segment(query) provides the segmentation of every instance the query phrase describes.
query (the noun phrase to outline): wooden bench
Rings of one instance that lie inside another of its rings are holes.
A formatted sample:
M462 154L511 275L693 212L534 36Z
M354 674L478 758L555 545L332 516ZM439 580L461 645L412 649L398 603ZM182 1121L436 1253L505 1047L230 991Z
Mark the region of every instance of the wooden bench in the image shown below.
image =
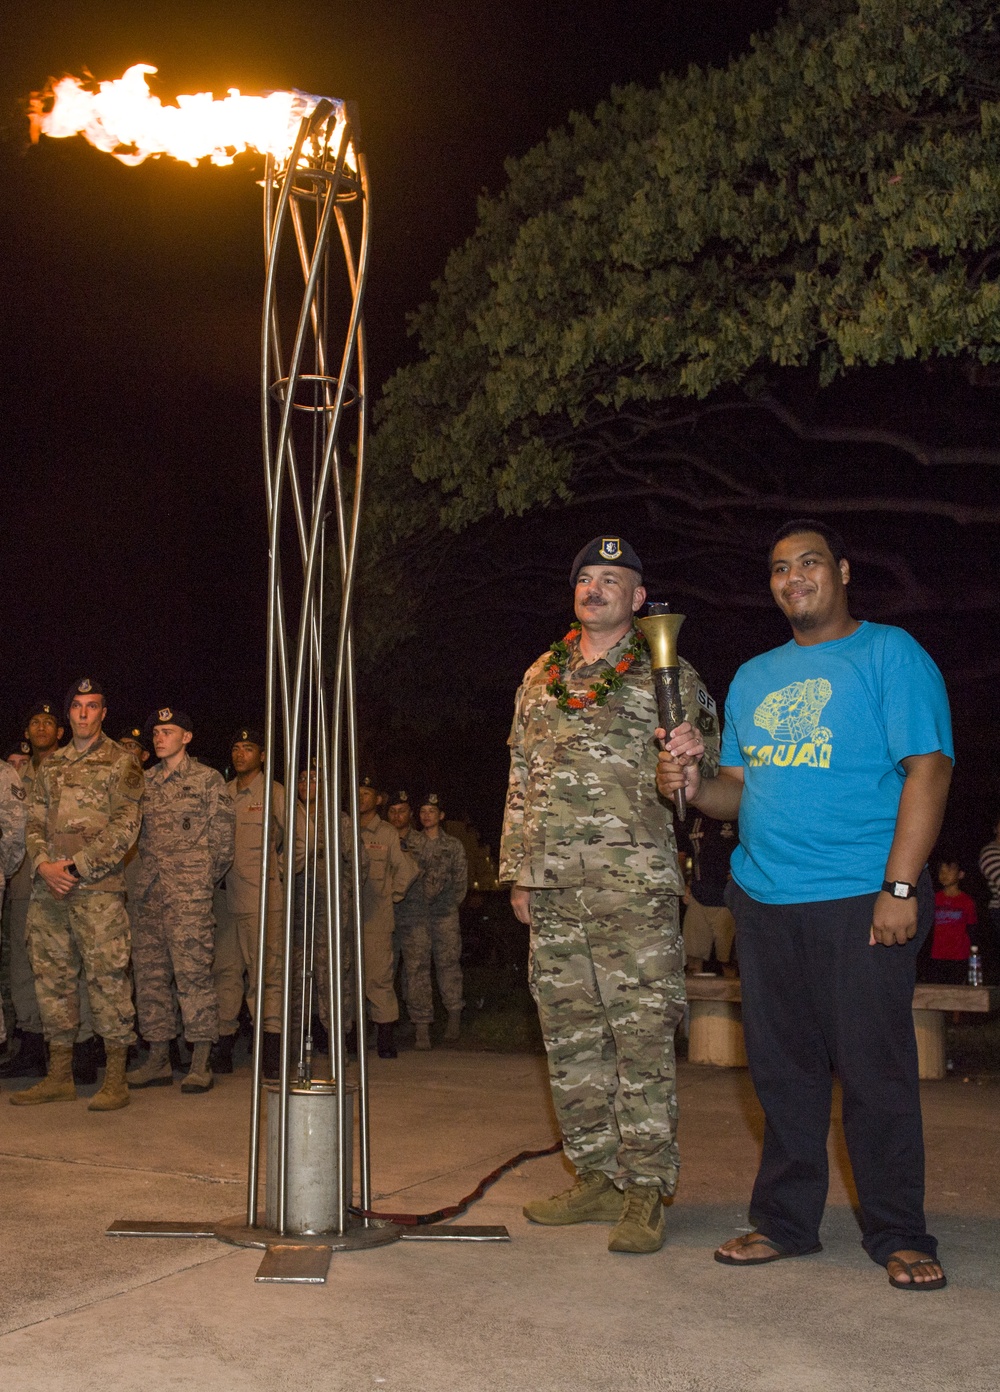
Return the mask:
M727 1067L747 1066L741 1015L741 985L739 980L707 975L685 977L690 1012L688 1061ZM988 1013L1000 1006L1000 989L993 987L952 986L917 984L913 1000L913 1016L918 1052L919 1075L921 1079L940 1079L946 1076L945 1015L950 1012Z

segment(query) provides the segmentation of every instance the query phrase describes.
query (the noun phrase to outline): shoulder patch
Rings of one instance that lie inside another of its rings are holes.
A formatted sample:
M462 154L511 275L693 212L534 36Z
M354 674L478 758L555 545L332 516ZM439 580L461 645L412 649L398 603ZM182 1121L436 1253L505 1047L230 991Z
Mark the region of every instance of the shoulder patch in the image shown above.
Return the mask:
M133 766L127 773L124 780L126 786L132 789L138 789L143 787L144 781L143 777L137 766Z
M715 701L703 687L699 686L697 694L698 704L710 714L714 715L717 709Z

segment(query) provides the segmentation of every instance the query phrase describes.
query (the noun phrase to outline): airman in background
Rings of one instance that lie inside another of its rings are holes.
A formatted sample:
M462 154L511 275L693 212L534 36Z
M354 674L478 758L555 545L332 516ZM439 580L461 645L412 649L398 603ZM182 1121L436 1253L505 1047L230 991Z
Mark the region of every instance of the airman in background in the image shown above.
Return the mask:
M19 775L23 773L29 761L31 753L31 747L26 738L15 742L8 749L4 757L5 761L17 771Z
M126 1076L130 1089L173 1085L169 1046L177 1031L172 988L175 984L186 1040L194 1049L190 1069L180 1088L185 1093L205 1093L214 1085L208 1055L218 1036L218 1002L212 975L214 948L213 890L233 860L235 819L231 797L219 772L191 758L186 750L193 737L192 717L175 707L163 706L147 722L159 763L145 775L146 790L139 854L132 957L140 1028L151 1049L147 1061Z
M396 960L402 959L401 985L409 1016L415 1027L415 1047L419 1050L431 1049L430 1026L433 1020L433 1005L429 975L430 943L426 908L419 875L411 884L400 901L394 905L394 956ZM419 828L414 822L414 810L406 790L398 790L388 799L387 820L397 831L403 848L420 868L420 847L424 839Z
M264 743L261 731L250 725L239 728L231 739L231 761L235 776L227 785L235 811L235 848L232 866L226 876L226 910L218 915L214 977L219 1007L219 1042L213 1054L213 1068L220 1073L232 1072L232 1052L244 995L252 1018L255 1013L260 900L263 857ZM268 914L265 943L263 1064L265 1077L277 1078L280 1064L281 1000L283 937L282 916L285 795L283 784L273 782L272 843L268 852Z
M418 887L422 898L427 926L427 946L424 957L413 969L413 993L424 1011L430 1008L432 1017L431 964L433 959L439 991L447 1012L445 1041L456 1042L460 1036L461 1014L464 1007L459 909L468 889L467 854L461 842L443 830L444 811L439 794L432 792L425 796L419 807L421 834L418 859L422 872Z
M82 960L95 1024L104 1041L107 1063L104 1084L88 1105L91 1111L115 1110L130 1103L124 1068L129 1045L136 1041L129 975L130 933L124 902L123 858L139 836L144 779L134 757L102 732L107 710L103 687L86 676L71 686L64 703L73 736L67 747L56 750L40 764L34 782L26 829L27 854L34 876L27 921L27 939L45 1037L49 1045L48 1076L30 1089L11 1095L11 1102L20 1105L76 1099L71 1051L80 1027L77 954Z
M379 1058L396 1058L395 1025L400 1011L393 986L393 906L402 900L407 890L419 873L417 863L403 850L397 830L377 814L379 793L372 779L364 776L359 787L358 798L361 839L369 857L369 874L364 886L362 898L364 925L365 971L366 993L371 1016L376 1025L376 1039ZM363 1040L364 1019L356 1031L358 1039Z

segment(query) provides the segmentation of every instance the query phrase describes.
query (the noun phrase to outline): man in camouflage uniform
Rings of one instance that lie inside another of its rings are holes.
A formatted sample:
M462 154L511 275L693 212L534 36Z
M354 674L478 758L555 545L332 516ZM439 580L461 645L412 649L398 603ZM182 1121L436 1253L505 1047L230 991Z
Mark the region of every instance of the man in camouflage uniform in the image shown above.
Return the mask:
M393 905L394 923L394 961L402 960L401 984L409 1016L415 1027L415 1048L424 1051L431 1049L430 1025L433 1020L433 1006L430 975L430 938L426 908L419 874L409 886L401 899ZM387 821L397 830L402 848L420 869L420 846L424 839L413 820L413 809L406 790L399 790L387 802Z
M0 766L0 905L2 905L6 884L23 860L25 848L24 837L26 812L25 803L25 792L15 768L7 762ZM6 1025L3 1009L0 1004L0 1044L4 1044L7 1038Z
M446 1042L458 1041L464 1003L461 964L461 935L459 908L468 891L468 873L465 849L457 838L444 832L441 826L445 814L437 793L429 793L420 804L419 815L422 829L417 859L422 872L418 886L423 902L427 925L427 948L424 956L413 968L412 994L431 1012L425 1017L432 1020L431 963L433 959L440 994L447 1011ZM408 981L412 970L407 966Z
M16 873L9 880L4 907L4 926L9 942L11 996L17 1024L17 1038L11 1040L8 1058L0 1066L0 1077L44 1077L46 1072L44 1039L27 945L27 916L32 884L32 868L26 856ZM56 750L63 735L59 703L50 699L41 699L32 705L26 715L25 737L31 756L20 775L27 806L31 800L33 785L40 764ZM97 1042L94 1038L89 1000L76 953L81 1024L74 1050L73 1071L77 1083L93 1083L97 1076Z
M673 1194L678 1178L677 1115L673 1036L685 1004L678 904L682 888L671 817L655 788L657 708L648 653L632 619L645 600L640 559L621 538L599 537L582 549L570 570L577 622L565 639L528 669L516 699L499 878L513 882L511 901L517 918L531 927L531 983L545 1039L553 1100L568 1157L577 1168L577 1183L564 1194L525 1206L525 1216L540 1224L611 1221L610 1251L651 1252L663 1245L663 1197ZM681 659L681 693L687 717L704 731L708 761L717 762L718 724L714 704L693 668Z
M258 729L245 725L234 733L230 747L235 776L227 785L235 811L235 849L232 865L226 876L225 906L216 899L218 920L214 974L219 1007L219 1043L213 1054L215 1070L227 1073L232 1071L232 1054L244 993L251 1018L255 1014L262 862L264 786L264 738ZM268 857L268 913L265 946L263 1066L265 1078L278 1077L280 1053L283 928L285 788L275 780L272 787L273 807L272 842Z
M400 902L419 871L415 862L402 848L399 836L394 827L377 816L379 793L370 777L361 780L358 794L360 837L369 858L369 871L362 894L366 994L372 1018L376 1024L377 1051L380 1058L396 1058L395 1025L399 1012L398 1003L393 986L393 961L394 905ZM363 1039L363 1018L357 1036Z
M123 858L139 834L144 779L133 757L102 732L107 704L100 683L84 677L67 692L66 709L72 732L70 744L54 752L40 765L33 786L26 831L26 853L35 875L27 923L28 946L45 1037L49 1044L49 1075L29 1090L11 1095L11 1103L27 1104L76 1099L71 1069L72 1049L80 1025L76 953L82 960L95 1025L104 1039L107 1065L103 1087L88 1105L91 1111L115 1110L130 1103L124 1069L128 1047L135 1041L134 1018L128 974L130 931L124 904Z
M208 1053L218 1037L218 1003L212 976L214 948L213 889L233 860L234 816L231 799L219 772L192 759L186 750L194 734L190 715L167 705L158 709L147 723L159 763L147 773L143 822L140 840L133 959L140 1030L150 1045L148 1061L127 1075L129 1088L173 1085L169 1046L177 1031L171 982L175 983L186 1039L193 1049L190 1071L180 1087L186 1093L206 1093L213 1085Z

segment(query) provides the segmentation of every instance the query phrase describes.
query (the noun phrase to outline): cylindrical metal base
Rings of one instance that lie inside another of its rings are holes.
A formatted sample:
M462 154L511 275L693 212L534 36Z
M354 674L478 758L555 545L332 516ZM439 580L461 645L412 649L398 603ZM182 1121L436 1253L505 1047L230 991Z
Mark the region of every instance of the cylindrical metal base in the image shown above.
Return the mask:
M337 1225L337 1197L341 1179L337 1140L337 1083L329 1081L315 1081L288 1087L286 1236L326 1235L334 1232ZM279 1197L278 1188L280 1133L279 1083L268 1083L265 1089L268 1095L265 1227L276 1230L278 1226ZM346 1084L349 1100L347 1115L350 1133L345 1146L346 1160L344 1182L345 1207L352 1202L354 1110L355 1084Z
M332 1251L353 1251L379 1247L392 1244L402 1236L403 1230L397 1225L381 1220L369 1220L367 1228L362 1219L350 1215L345 1233L281 1235L272 1227L247 1227L243 1213L213 1225L215 1239L237 1246L251 1248L266 1248L287 1243L328 1248Z

